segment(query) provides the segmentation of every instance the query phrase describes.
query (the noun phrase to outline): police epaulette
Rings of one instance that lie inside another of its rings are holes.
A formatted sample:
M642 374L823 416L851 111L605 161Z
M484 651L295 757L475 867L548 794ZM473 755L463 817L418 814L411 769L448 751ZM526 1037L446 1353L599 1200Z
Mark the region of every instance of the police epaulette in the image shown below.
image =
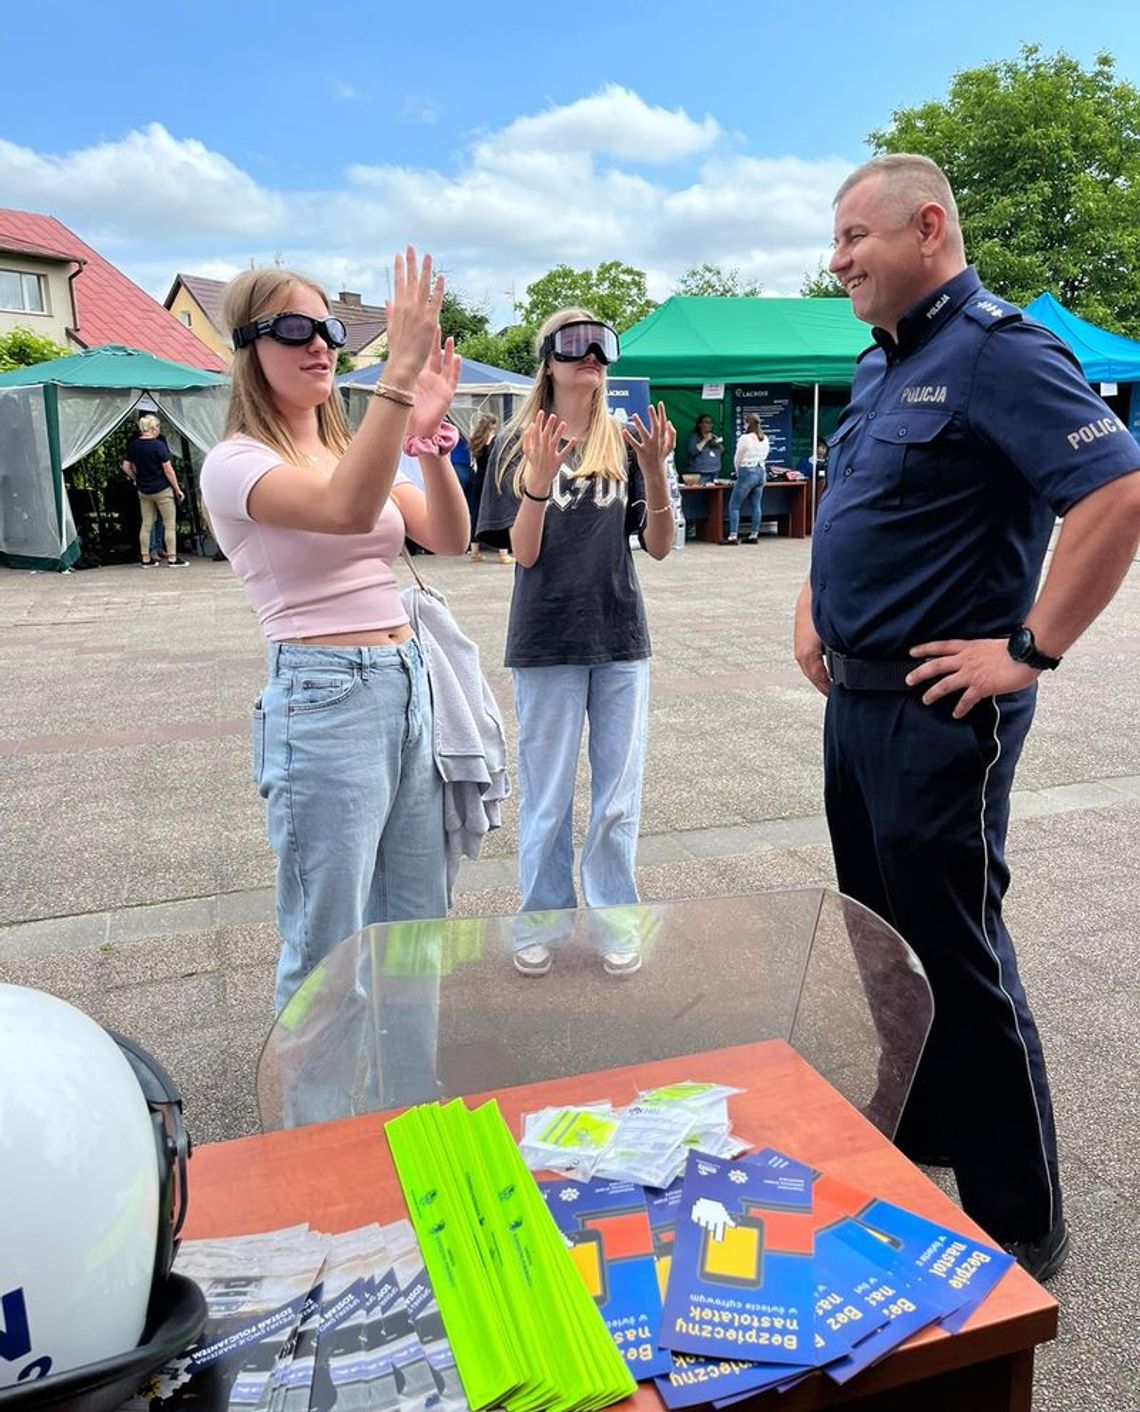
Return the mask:
M1022 312L1018 307L987 292L983 291L968 301L963 312L968 317L987 328L997 327L1022 320Z

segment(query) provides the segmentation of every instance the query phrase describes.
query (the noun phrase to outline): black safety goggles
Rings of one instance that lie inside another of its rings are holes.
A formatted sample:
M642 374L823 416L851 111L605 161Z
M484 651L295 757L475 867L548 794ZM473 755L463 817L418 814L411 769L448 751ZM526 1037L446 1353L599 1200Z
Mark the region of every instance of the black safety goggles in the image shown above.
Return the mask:
M108 1031L130 1066L140 1086L150 1114L155 1140L159 1174L159 1223L155 1260L156 1285L162 1285L169 1274L180 1243L179 1237L188 1207L186 1164L193 1147L183 1122L182 1097L174 1082L160 1063L137 1043L112 1030Z
M619 357L619 341L617 333L608 325L594 321L576 321L561 326L543 340L540 354L543 359L551 356L558 361L567 362L582 360L592 351L600 363L610 364Z
M236 350L253 343L259 338L266 335L283 344L290 346L302 346L310 342L318 332L329 348L342 348L347 341L346 325L338 318L328 317L321 321L300 313L284 312L248 323L233 330L233 346Z

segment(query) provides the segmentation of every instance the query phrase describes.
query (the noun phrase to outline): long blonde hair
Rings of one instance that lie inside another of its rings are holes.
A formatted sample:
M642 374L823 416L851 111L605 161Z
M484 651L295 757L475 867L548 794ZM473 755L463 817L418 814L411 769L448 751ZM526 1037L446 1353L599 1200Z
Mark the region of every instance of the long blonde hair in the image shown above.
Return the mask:
M609 478L624 482L627 478L627 456L620 428L608 412L604 367L603 376L594 393L586 436L578 451L578 462L571 472L574 476L590 478ZM504 443L509 448L498 468L497 480L500 487L511 470L514 495L521 497L525 462L522 449L522 433L533 423L539 411L548 413L553 410L554 393L548 358L544 359L535 376L534 385L519 411L510 421L504 431ZM543 323L535 337L534 347L536 355L541 356L542 345L547 336L566 324L580 321L599 322L590 311L580 308L568 308L555 312Z
M298 453L252 344L236 350L231 370L231 389L224 434L227 439L240 433L251 437L280 453L287 462L304 465L304 457ZM229 282L223 294L222 315L226 327L232 330L282 308L282 302L292 285L314 292L329 310L328 296L320 286L294 271L274 267L247 270ZM318 432L321 443L339 456L348 448L350 433L336 385L326 401L316 408Z

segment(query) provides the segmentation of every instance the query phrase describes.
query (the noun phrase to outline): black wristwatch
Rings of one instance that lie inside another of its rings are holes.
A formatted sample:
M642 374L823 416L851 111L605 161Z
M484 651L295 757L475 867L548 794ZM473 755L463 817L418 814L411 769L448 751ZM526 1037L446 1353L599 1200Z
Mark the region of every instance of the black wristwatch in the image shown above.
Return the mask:
M1054 670L1060 665L1062 658L1049 656L1037 648L1033 632L1029 627L1022 625L1011 633L1007 645L1010 656L1015 660L1036 670Z

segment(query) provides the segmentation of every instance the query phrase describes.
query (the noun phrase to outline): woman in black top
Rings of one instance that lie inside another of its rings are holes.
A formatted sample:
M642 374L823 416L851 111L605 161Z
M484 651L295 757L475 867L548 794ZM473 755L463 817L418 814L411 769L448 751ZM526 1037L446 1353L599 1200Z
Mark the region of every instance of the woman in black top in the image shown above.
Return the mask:
M613 908L639 901L634 874L646 740L650 643L629 537L637 532L650 556L663 560L673 546L674 522L664 463L676 440L662 404L651 411L648 430L636 417L623 431L607 411L605 366L618 356L618 335L583 309L568 309L551 316L539 331L535 349L541 361L533 390L503 436L484 485L478 538L511 543L517 563L508 630L506 662L513 670L519 733L521 919L516 930L515 967L525 975L542 976L551 966L549 923L530 914L575 907L572 819L575 780L584 726L588 720L591 808L581 861L582 895L589 908ZM637 937L609 928L601 946L606 973L625 976L641 966Z
M131 441L121 470L134 482L139 495L141 518L139 541L142 566L150 566L159 561L151 557L151 532L157 516L161 516L164 531L165 563L169 566L185 566L187 561L178 557L176 550L176 520L175 497L180 504L185 498L172 463L170 450L161 435L161 424L156 416L147 413L139 419L139 435Z
M487 469L492 457L499 420L492 414L484 414L475 424L468 444L472 463L473 472L468 492L472 526L477 524ZM483 562L482 545L476 539L471 546L470 558L472 562ZM498 551L498 562L511 565L514 561L508 549L501 546Z

